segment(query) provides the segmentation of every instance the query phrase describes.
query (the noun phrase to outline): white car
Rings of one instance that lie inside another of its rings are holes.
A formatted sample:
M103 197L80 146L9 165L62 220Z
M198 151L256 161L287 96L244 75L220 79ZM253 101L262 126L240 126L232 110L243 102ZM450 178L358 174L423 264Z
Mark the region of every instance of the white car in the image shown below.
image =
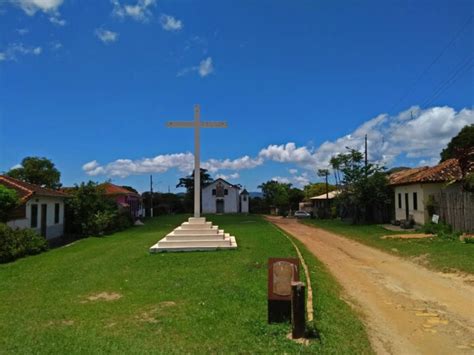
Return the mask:
M297 211L294 213L294 217L296 217L298 219L310 218L311 216L311 214L305 211Z

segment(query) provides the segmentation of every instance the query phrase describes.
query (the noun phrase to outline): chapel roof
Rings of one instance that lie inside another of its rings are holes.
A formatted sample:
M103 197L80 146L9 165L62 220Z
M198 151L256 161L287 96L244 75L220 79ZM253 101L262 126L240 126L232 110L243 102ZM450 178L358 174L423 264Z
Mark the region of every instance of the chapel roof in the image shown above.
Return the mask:
M210 183L206 186L203 188L208 188L208 187L213 185L217 183L218 182L222 182L228 185L233 188L240 190L241 187L238 185L236 185L232 184L225 180L221 178L217 178L217 179Z

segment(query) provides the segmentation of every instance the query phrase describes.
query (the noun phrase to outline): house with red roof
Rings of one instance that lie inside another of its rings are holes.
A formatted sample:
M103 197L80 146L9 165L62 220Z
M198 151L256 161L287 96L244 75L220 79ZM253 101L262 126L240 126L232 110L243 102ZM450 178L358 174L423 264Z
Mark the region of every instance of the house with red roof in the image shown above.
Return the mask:
M133 218L137 219L144 216L144 211L141 196L136 191L120 186L108 182L101 185L104 189L105 195L116 202L120 209L128 211Z
M389 185L393 187L395 196L395 220L407 220L412 219L418 224L424 224L430 221L430 217L427 207L430 199L436 199L436 196L442 192L461 191L461 186L460 182L463 178L463 170L457 159L449 159L435 166L431 167L426 166L403 170L389 175ZM468 169L472 170L472 166Z
M7 224L9 226L13 228L30 228L36 231L47 239L51 239L59 237L64 234L64 203L67 196L65 193L21 181L8 176L0 175L0 184L15 191L21 203L19 207L15 210Z

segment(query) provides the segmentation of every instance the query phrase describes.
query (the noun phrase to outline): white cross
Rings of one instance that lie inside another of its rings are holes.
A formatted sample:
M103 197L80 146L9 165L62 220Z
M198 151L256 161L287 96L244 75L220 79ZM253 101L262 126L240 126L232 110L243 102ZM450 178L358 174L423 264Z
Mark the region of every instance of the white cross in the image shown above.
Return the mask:
M168 128L194 128L195 132L195 149L194 156L195 160L194 169L194 217L199 219L200 215L200 184L201 186L200 177L200 128L227 128L227 122L223 121L205 122L200 122L200 106L195 104L194 109L194 121L178 121L168 122L167 125Z

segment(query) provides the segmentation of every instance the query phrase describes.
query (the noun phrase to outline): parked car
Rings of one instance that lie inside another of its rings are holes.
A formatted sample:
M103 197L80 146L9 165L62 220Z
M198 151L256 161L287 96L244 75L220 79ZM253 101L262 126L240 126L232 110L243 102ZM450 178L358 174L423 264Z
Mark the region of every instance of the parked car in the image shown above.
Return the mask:
M311 214L305 211L296 211L294 214L294 215L297 219L301 219L310 218L311 216Z

